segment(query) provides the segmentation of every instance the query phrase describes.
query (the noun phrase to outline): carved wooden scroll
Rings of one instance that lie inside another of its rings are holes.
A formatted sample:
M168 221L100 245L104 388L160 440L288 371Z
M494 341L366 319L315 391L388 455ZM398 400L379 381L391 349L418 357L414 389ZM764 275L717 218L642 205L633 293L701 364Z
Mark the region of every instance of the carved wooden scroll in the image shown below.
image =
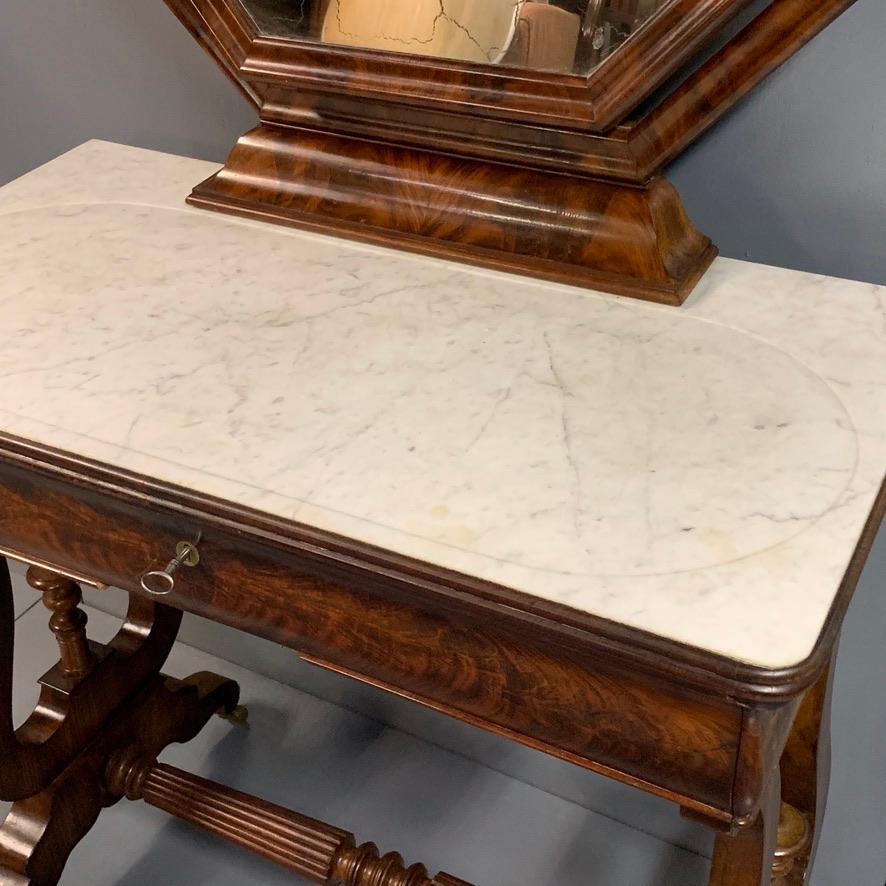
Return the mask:
M175 641L182 616L181 612L138 598L132 598L127 618L118 635L106 646L90 645L85 634L86 616L78 609L80 590L75 582L35 567L28 571L29 583L43 594L45 604L53 613L49 623L59 642L61 660L40 680L42 688L37 709L17 731L13 729L11 699L14 617L10 576L5 560L0 568L0 709L0 800L14 801L30 797L45 789L97 734L106 721L130 696L159 673Z

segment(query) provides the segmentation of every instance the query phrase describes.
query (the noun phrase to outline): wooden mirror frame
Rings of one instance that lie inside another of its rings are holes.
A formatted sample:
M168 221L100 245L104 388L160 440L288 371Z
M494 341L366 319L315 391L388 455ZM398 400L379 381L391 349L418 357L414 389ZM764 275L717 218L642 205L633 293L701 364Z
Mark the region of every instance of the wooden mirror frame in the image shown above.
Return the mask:
M852 4L855 0L774 0L733 35L712 49L711 42L751 0L672 0L587 77L465 63L262 35L239 0L164 0L260 112L260 125L239 140L222 171L196 187L188 201L197 206L674 305L681 304L718 253L711 241L692 226L675 191L660 171L749 91Z

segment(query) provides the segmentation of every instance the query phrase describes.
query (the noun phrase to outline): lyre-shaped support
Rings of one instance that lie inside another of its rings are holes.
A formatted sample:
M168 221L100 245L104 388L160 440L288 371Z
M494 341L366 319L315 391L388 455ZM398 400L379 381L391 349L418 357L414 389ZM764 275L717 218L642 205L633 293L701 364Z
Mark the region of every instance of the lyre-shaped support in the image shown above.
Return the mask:
M85 617L79 609L80 590L75 582L42 569L32 568L28 574L29 583L43 593L44 602L53 613L50 624L60 646L60 662L41 679L41 694L36 710L18 730L14 730L12 716L12 679L14 636L14 616L11 582L7 563L0 560L0 760L0 800L15 801L30 797L46 789L98 733L105 722L134 694L159 673L176 639L182 616L181 612L132 596L126 620L116 637L104 647L88 643L85 632Z
M158 672L174 643L182 613L133 596L125 625L107 647L88 642L85 615L79 608L82 594L76 582L43 569L31 568L27 578L51 611L50 627L59 643L60 662L43 677L40 701L32 716L17 730L13 730L11 701L14 616L10 575L4 560L0 570L0 798L17 801L0 829L0 882L5 886L56 886L71 851L90 830L102 809L125 796L144 801L254 852L322 886L471 886L445 873L432 878L423 864L406 865L398 853L381 854L372 842L358 845L351 833L155 762L167 744L190 740L216 711L231 717L237 710L237 685L213 675L196 675L185 682L167 679Z
M183 682L157 676L121 708L102 730L100 735L41 794L16 802L0 830L0 885L5 886L56 886L71 852L92 827L102 810L120 800L120 795L107 789L105 776L110 761L122 752L157 755L170 744L190 741L216 712L229 713L235 709L238 698L237 685L216 675L200 674Z
M373 843L358 846L352 833L149 759L123 756L114 760L108 770L108 790L149 804L271 861L321 886L471 886L464 881L443 873L432 878L422 864L406 865L398 853L381 856Z

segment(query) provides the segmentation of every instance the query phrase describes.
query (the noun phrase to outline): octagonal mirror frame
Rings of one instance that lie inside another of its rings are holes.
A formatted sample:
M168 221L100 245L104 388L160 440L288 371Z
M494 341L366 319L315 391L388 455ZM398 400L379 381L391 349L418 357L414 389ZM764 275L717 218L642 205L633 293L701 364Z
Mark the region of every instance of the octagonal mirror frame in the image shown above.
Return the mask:
M285 68L287 83L326 93L345 91L356 97L399 101L439 111L462 111L466 108L501 119L599 132L610 128L647 97L689 57L703 47L707 39L753 0L669 0L620 46L586 76L464 62L325 43L297 37L277 37L260 32L243 0L215 0L198 4L210 15L224 16L225 10L236 20L237 41L249 57L249 65L237 75L256 90L276 82Z
M260 112L260 125L239 140L222 171L196 187L188 202L202 207L679 306L716 256L716 247L690 223L677 193L661 175L662 168L751 89L855 1L838 0L670 0L586 77L456 61L262 34L241 0L164 0Z

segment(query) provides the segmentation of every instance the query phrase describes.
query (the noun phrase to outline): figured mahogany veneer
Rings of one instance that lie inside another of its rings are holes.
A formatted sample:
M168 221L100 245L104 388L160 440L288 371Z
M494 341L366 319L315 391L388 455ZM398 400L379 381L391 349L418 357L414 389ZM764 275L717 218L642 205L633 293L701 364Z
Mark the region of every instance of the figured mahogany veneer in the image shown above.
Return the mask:
M185 609L289 646L312 661L674 801L685 813L718 829L710 886L769 886L771 876L801 880L810 863L826 797L828 680L840 623L886 506L882 489L814 653L805 663L782 671L761 671L509 590L6 436L0 439L0 553L32 562L28 580L45 597L61 661L44 677L40 707L17 732L11 722L13 612L8 572L0 570L0 799L17 801L0 832L0 883L55 886L70 851L89 830L101 809L128 792L299 872L322 855L310 874L316 882L352 886L440 886L462 882L442 874L432 880L420 864L407 868L396 854L380 857L371 845L358 848L347 833L152 763L168 741L187 740L219 706L229 713L236 703L236 688L216 677L195 677L185 687L158 675ZM80 576L97 586L116 585L131 593L129 620L108 647L87 643L77 584L64 576ZM164 566L179 540L200 540L200 564L183 572L162 606L140 595L139 575ZM178 791L191 792L187 805L175 799ZM266 838L261 829L270 822L275 834Z
M139 577L148 568L162 568L178 540L200 537L201 565L180 576L174 593L163 602L274 640L319 661L371 680L447 713L664 796L679 797L682 804L725 821L732 818L732 790L742 712L734 703L629 671L599 656L580 636L542 618L516 613L390 567L363 567L319 546L266 537L266 533L234 531L222 521L186 514L166 514L133 501L78 488L57 477L35 481L32 471L0 464L0 547L22 547L68 569L76 564L100 582L140 594Z
M617 184L482 161L333 135L262 125L240 139L223 170L198 188L189 201L194 205L319 231L329 230L360 241L389 245L394 237L399 248L562 282L586 285L675 305L681 303L717 254L710 240L693 228L673 187L662 177L643 188L627 188Z
M296 527L133 476L73 460L36 446L7 440L0 468L0 549L20 551L67 572L90 575L95 582L140 593L138 578L147 569L162 568L179 539L200 539L201 565L183 575L166 603L286 644L314 661L374 683L462 719L676 801L708 820L737 825L750 820L759 806L766 775L777 763L801 695L827 667L837 629L884 506L881 498L816 655L802 666L785 672L745 670L730 662L560 607L311 530Z
M222 172L195 188L190 202L197 206L560 281L676 305L681 304L716 255L714 244L692 226L675 191L661 177L662 168L756 85L848 7L855 0L776 0L693 70L691 61L745 5L748 0L674 0L585 78L446 61L262 35L238 0L166 0L168 5L260 111L261 125L239 141Z

